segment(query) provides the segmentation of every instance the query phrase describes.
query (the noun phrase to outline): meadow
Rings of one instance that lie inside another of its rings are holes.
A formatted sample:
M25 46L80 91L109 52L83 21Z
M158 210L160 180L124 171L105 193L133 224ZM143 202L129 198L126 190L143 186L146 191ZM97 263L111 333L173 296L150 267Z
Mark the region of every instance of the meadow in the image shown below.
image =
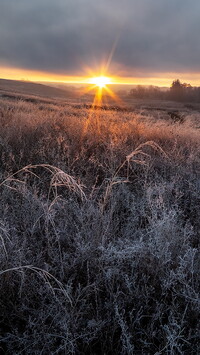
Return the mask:
M0 266L0 282L1 286L0 305L1 316L0 327L2 354L89 354L93 355L134 354L138 355L165 354L200 354L200 332L199 313L200 307L199 248L200 226L200 108L189 104L129 101L129 109L114 107L92 110L89 104L58 99L7 95L0 97Z

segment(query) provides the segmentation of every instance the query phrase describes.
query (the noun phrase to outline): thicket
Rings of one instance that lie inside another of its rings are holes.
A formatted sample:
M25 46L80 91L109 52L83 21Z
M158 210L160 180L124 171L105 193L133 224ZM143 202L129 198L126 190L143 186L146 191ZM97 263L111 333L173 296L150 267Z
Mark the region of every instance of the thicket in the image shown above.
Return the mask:
M161 88L154 86L144 87L146 86L139 85L136 87L131 89L129 93L129 97L143 99L169 100L187 102L200 102L200 87L193 87L189 84L185 83L180 83L182 82L178 79L173 81L170 88L165 90L162 90Z
M20 101L16 102L3 99L0 108L0 258L0 314L1 352L7 354L145 354L200 354L199 334L200 286L199 272L200 268L199 245L200 217L200 134L191 115L181 124L148 115L123 112L80 109L53 103L36 104Z

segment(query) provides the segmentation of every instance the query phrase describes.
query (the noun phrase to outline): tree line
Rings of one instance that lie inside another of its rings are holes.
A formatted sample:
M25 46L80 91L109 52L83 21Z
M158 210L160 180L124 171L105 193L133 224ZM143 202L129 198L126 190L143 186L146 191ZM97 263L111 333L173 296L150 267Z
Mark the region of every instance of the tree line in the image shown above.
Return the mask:
M181 83L179 79L175 79L172 83L169 89L165 90L162 89L158 87L154 86L144 87L146 86L139 85L135 88L132 88L129 93L129 97L136 98L145 99L143 98L169 100L179 101L200 102L200 87L193 87L189 84L185 83Z

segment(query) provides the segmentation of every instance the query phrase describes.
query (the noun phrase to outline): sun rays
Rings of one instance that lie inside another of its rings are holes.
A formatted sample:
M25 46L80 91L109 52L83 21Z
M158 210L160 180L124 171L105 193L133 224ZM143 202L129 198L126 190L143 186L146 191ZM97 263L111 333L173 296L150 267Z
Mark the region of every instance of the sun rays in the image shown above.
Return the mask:
M91 118L95 116L96 127L97 133L100 134L100 119L101 111L104 107L104 105L109 105L111 101L114 101L118 106L122 106L123 104L122 100L118 96L111 88L112 83L114 85L117 81L115 77L108 75L110 65L117 45L119 38L117 37L114 42L111 49L106 62L104 61L99 68L99 73L94 72L91 68L87 67L86 71L89 75L88 80L87 78L88 87L83 90L83 94L94 94L93 102L92 102L87 119L85 123L83 133L83 137L91 122ZM95 111L95 115L94 114Z
M112 79L108 77L104 76L97 76L99 77L94 77L90 79L90 83L93 84L94 84L98 87L103 88L107 87L105 86L112 83Z
M123 103L122 102L116 93L111 89L111 85L114 85L116 81L114 77L109 76L105 74L96 75L93 73L91 73L91 78L90 76L87 80L87 84L88 84L84 89L83 87L81 95L88 95L86 94L94 95L93 104L92 102L92 107L99 105L100 106L103 104L107 104L109 100L113 100L117 105L121 105Z
M99 75L95 75L95 73L90 71L90 76L87 80L88 85L82 90L82 95L90 94L90 96L94 95L84 126L82 134L82 138L84 137L89 127L92 123L96 125L96 133L100 135L100 119L102 111L105 107L109 106L112 101L118 106L124 106L122 101L115 92L111 89L111 85L115 83L115 78L107 75L106 71L101 70Z
M83 94L87 94L89 93L94 95L85 123L83 128L82 137L83 138L88 130L91 124L95 124L97 136L101 134L100 124L101 120L102 110L108 106L109 106L111 101L114 101L117 106L123 106L123 102L118 96L110 87L113 82L113 78L105 75L101 75L97 76L94 75L88 79L88 87L84 88Z

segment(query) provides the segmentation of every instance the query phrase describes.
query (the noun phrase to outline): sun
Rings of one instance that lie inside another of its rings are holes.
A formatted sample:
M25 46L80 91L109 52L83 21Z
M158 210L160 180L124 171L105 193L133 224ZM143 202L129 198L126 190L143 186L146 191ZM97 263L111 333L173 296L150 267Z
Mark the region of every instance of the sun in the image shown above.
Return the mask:
M89 73L91 76L86 79L85 83L90 84L83 88L82 93L83 95L87 95L91 92L94 97L92 106L93 108L99 106L101 106L104 102L104 104L108 104L109 98L113 99L114 101L121 105L122 103L118 96L115 93L111 88L116 82L116 78L112 76L106 76L101 69L101 74L97 76L95 73L90 70Z
M97 76L99 77L94 77L89 80L90 83L95 85L100 88L105 88L107 84L111 84L111 82L112 82L110 78L105 76Z

